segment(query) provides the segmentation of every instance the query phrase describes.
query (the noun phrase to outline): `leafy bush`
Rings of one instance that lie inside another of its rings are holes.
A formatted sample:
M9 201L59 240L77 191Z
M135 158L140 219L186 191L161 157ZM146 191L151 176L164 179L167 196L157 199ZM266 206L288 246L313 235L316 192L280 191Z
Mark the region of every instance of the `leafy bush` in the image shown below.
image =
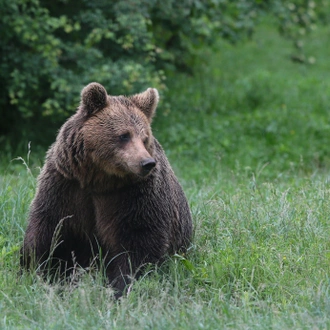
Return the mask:
M0 52L2 60L0 66L0 76L3 86L0 100L1 132L8 133L37 125L47 131L52 123L56 127L75 109L79 101L79 93L82 87L92 81L97 81L105 85L111 94L130 94L151 86L165 90L165 72L171 70L192 70L197 49L207 44L211 45L220 37L236 42L241 39L252 34L259 15L264 12L273 12L280 19L279 23L288 34L292 35L293 28L302 24L309 27L315 19L318 2L295 0L288 4L284 1L240 0L235 2L227 0L162 0L86 1L63 0L59 1L39 0L0 0ZM294 13L297 12L298 22Z

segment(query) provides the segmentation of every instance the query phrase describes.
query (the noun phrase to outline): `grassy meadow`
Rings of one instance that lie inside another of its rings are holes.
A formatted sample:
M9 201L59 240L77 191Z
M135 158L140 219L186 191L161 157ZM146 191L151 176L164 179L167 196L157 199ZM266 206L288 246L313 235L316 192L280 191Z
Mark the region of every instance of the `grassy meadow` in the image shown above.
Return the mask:
M328 53L329 30L320 29L306 38L305 52L311 63L295 63L290 60L292 44L280 37L274 28L263 25L252 40L233 46L222 42L216 51L202 50L200 62L196 64L196 76L174 75L167 80L168 90L163 96L153 127L154 133L163 146L183 186L192 209L194 224L194 238L188 255L172 257L161 267L151 267L144 277L135 282L129 295L119 302L113 300L111 288L104 287L101 275L83 273L77 285L48 285L34 274L20 273L18 251L23 238L29 205L34 195L37 175L42 164L45 150L26 141L26 152L17 154L11 150L1 150L0 179L0 329L326 329L330 328L330 111L330 63Z

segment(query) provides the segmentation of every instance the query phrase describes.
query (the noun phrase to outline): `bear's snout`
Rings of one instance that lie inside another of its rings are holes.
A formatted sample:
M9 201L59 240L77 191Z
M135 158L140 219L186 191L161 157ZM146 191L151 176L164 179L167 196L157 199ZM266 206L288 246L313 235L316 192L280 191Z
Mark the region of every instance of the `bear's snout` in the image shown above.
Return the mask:
M151 158L147 158L141 161L141 164L140 162L143 172L143 174L146 175L156 166L156 163L155 159L150 157Z

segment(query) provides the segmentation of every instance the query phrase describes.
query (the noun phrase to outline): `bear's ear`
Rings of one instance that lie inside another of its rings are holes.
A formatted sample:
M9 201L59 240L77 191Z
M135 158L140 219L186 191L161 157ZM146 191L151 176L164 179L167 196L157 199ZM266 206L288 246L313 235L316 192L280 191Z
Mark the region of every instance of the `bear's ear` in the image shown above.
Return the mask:
M108 97L106 89L100 84L95 82L93 82L84 87L81 93L81 103L80 108L83 113L87 115L90 115L95 113L107 106L108 102Z
M159 94L156 88L148 88L147 90L139 94L134 95L130 97L131 101L145 114L149 121L150 123L157 107L159 99Z

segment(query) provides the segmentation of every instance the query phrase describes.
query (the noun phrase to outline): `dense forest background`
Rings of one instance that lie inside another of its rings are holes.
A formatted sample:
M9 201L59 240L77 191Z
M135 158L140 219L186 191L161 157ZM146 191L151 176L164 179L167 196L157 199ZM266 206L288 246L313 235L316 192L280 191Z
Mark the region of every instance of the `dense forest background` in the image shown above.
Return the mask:
M2 84L0 95L0 144L15 146L24 138L48 144L54 137L54 133L59 126L78 106L81 88L93 80L105 85L110 94L129 94L141 91L150 86L157 87L162 94L169 90L167 78L177 72L184 72L188 75L194 75L195 62L206 56L202 51L206 47L219 49L219 40L223 39L235 45L254 36L255 27L266 17L273 22L284 37L292 41L292 49L291 60L301 63L313 62L313 57L305 57L303 38L319 25L327 23L330 18L328 1L320 0L295 0L291 1L273 0L185 0L181 1L171 0L105 0L89 1L61 0L57 1L41 0L0 0L0 77Z

